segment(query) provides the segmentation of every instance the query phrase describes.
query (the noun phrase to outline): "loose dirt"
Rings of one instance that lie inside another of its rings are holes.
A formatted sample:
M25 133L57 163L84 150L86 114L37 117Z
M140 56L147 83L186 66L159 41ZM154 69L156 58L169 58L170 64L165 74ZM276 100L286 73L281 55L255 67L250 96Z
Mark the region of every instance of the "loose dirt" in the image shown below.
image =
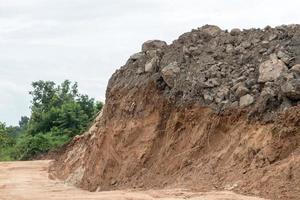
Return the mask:
M62 200L104 200L148 200L159 199L170 200L174 199L178 200L182 199L203 200L264 200L260 198L243 196L226 191L222 192L212 192L198 193L180 189L155 190L141 191L121 191L95 192L90 192L68 185L61 181L50 180L48 177L48 168L50 161L30 161L26 162L6 162L0 163L0 200Z

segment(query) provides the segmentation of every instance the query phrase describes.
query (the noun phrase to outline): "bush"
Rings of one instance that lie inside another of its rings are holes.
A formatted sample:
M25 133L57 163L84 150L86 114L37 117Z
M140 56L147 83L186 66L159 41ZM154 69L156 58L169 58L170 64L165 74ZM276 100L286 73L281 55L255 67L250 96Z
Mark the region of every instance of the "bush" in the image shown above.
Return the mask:
M38 134L34 136L33 136L26 134L18 139L16 146L15 144L15 149L13 153L13 157L18 160L25 160L37 155L37 154L46 152L51 148L51 144L49 140L46 136L42 134Z
M13 151L11 152L12 156L10 156L14 159L19 160L27 160L36 156L42 153L45 153L49 151L57 148L61 146L70 140L69 136L64 135L60 135L58 136L51 133L44 134L40 133L33 136L28 134L24 135L18 139Z

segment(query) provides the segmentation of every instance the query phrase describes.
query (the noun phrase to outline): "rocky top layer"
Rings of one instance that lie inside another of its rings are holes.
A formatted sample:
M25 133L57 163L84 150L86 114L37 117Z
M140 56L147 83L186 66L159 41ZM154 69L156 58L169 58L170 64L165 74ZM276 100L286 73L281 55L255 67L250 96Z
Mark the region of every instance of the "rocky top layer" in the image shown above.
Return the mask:
M272 28L242 30L234 29L230 31L222 30L216 26L207 25L182 35L170 45L163 41L153 40L145 42L142 46L142 51L131 56L125 65L113 75L109 83L107 93L108 100L113 89L140 87L150 80L155 80L159 88L166 97L178 104L194 102L209 106L219 111L229 108L251 108L252 113L270 113L283 110L290 106L298 104L300 99L300 25L291 25Z

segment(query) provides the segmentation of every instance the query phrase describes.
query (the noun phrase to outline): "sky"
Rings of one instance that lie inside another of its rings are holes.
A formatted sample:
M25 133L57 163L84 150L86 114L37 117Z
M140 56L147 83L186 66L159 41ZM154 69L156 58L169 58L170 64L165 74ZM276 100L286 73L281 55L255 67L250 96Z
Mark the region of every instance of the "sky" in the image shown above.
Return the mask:
M158 0L0 0L0 121L5 122L9 125L17 125L21 116L30 115L29 109L31 98L28 93L31 89L31 82L39 80L51 80L59 83L66 79L78 82L80 92L99 100L105 101L105 91L108 80L114 71L124 64L130 55L140 51L143 42L150 39L159 39L170 43L180 35L193 29L208 24L214 24L224 29L239 28L262 28L268 25L275 26L283 24L291 24L300 23L300 1L293 0Z

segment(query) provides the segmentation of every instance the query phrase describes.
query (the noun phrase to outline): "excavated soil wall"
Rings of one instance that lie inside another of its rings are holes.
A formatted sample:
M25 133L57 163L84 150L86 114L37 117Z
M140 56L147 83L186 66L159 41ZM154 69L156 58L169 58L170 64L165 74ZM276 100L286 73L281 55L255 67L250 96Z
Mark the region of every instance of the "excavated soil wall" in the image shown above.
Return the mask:
M295 25L261 29L224 31L214 26L205 26L181 36L170 45L158 40L148 41L143 44L142 51L131 56L125 66L121 67L112 77L108 85L104 109L87 132L81 136L76 137L53 163L51 169L51 176L65 180L70 183L91 191L133 188L144 189L179 187L201 191L218 190L231 190L241 193L255 195L272 199L300 199L300 94L300 72L299 61L300 27Z

